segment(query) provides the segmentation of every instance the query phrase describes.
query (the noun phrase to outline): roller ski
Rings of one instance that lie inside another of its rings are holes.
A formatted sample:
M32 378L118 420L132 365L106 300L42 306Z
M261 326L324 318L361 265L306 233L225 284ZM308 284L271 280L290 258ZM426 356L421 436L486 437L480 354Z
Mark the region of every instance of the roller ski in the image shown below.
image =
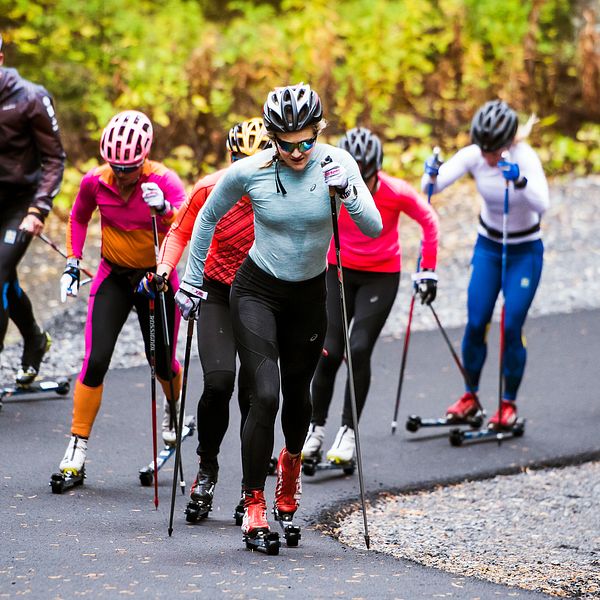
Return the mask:
M216 458L212 464L207 461L200 463L198 473L191 489L190 500L185 510L186 520L189 523L195 523L207 517L212 508L214 492L218 477L218 466Z
M278 555L280 546L279 534L276 532L271 532L267 519L266 512L266 504L263 490L254 490L244 493L244 514L241 528L243 536L243 540L247 549L260 551L268 555Z
M85 476L85 461L87 453L87 446L88 440L72 434L68 446L64 456L59 466L59 472L52 474L49 484L53 494L60 494L69 489L83 484Z
M351 475L355 472L356 464L354 456L355 452L355 437L354 430L347 426L343 426L339 429L334 442L332 446L326 455L326 460L322 461L322 454L321 447L324 435L324 427L316 425L311 425L303 449L303 454L302 469L304 474L308 476L314 476L317 471L334 470L342 470L345 475Z
M412 433L416 432L421 428L443 427L461 425L466 425L474 429L478 429L482 427L484 420L484 413L480 411L478 413L472 416L462 419L447 416L440 418L423 418L416 415L412 415L407 418L406 425L406 430Z
M412 414L407 420L406 429L410 432L415 432L422 427L438 427L462 425L467 425L473 429L479 429L482 427L485 415L475 394L467 391L462 397L447 409L445 417L437 419L426 419Z
M38 395L67 395L70 391L70 382L68 378L62 378L55 380L32 381L30 384L16 384L11 386L7 386L0 389L0 401L23 396Z
M139 477L141 485L145 487L148 487L152 485L154 480L154 461L152 460L148 465L139 470ZM176 445L166 444L157 457L157 470L159 471L170 458L176 453ZM186 417L181 438L182 441L191 436L195 432L196 424L193 416Z
M500 408L496 413L489 421L487 429L480 429L476 431L465 431L457 428L450 431L449 439L452 446L456 447L461 446L464 442L477 441L497 441L499 445L504 439L523 437L525 430L525 419L521 419L517 418L517 410L514 402L503 400Z

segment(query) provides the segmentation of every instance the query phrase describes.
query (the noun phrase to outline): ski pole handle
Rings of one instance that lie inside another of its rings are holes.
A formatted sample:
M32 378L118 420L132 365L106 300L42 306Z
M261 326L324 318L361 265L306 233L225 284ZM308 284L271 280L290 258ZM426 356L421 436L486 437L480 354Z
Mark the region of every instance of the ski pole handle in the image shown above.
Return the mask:
M43 233L39 233L38 236L39 238L53 249L64 258L67 259L67 254L63 251L47 236ZM94 273L80 266L80 270L89 278L93 279Z

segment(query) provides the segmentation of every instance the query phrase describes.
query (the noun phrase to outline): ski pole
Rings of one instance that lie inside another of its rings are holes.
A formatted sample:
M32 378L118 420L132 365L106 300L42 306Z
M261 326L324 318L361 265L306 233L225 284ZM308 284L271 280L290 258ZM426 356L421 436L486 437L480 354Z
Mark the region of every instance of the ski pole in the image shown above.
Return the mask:
M392 434L395 434L397 427L397 417L399 409L402 390L411 332L411 328L414 306L417 293L417 289L415 285L414 287L409 309L409 315L404 340L400 372L392 424ZM420 271L420 266L422 255L422 240L419 247L419 251L416 268L416 272ZM428 186L428 204L431 204L431 197L433 193L434 183L430 182ZM438 162L441 150L437 145L433 150L433 155Z
M176 444L176 448L174 474L177 472L181 463L181 446L184 417L185 405L189 367L194 326L195 319L189 318L188 323L183 372L181 398L178 428L176 434L177 439ZM176 477L174 475L172 485L171 501L169 523L168 532L169 538L172 534L173 528L173 520L176 492Z
M47 244L59 254L66 259L68 258L66 253L62 250L47 236L43 232L38 234L38 236L41 240ZM94 273L80 266L80 269L85 275L91 279L94 277Z
M507 258L507 241L508 235L507 231L508 225L509 199L509 180L505 179L505 187L503 211L502 232L502 247L501 270L501 287L503 298L503 302L500 321L499 368L498 403L498 423L501 427L503 406L502 407L503 387L504 352L505 340L505 316L506 294L505 288L506 282ZM506 161L510 161L510 153L506 149L502 154L502 160ZM501 445L501 436L498 439L498 445Z
M177 400L174 395L173 379L171 366L172 360L172 351L169 337L165 295L163 291L158 292L159 306L161 313L161 320L163 333L164 351L167 362L168 369L169 397L167 399L170 410L170 424L173 424L177 436L178 434L177 407ZM158 230L156 218L156 212L152 209L152 221L153 237L156 261L158 266L159 252L159 245ZM185 482L183 472L183 466L181 462L179 466L180 480L180 484L182 495L185 495ZM175 470L173 477L177 477L177 470Z
M428 304L440 331L460 372L469 391L472 395L480 411L483 412L483 409L480 403L477 393L472 385L471 385L469 377L456 352L448 336L446 331L442 325L440 320L432 304Z
M329 187L329 192L333 231L336 255L336 260L339 288L346 357L347 357L348 377L355 441L359 482L364 528L364 538L367 550L370 548L370 539L368 529L364 483L363 474L359 430L358 425L358 415L356 403L355 389L349 333L343 278L343 269L341 261L341 256L336 199L336 191L334 187ZM331 157L327 156L320 166L323 166L332 161Z
M391 424L392 430L392 434L395 434L397 427L397 417L399 409L404 377L405 368L406 364L410 339L412 319L417 291L415 289L412 294L409 309L408 321L405 333L403 347L400 372L395 404L393 419Z
M155 304L154 299L149 299L149 317L150 357L151 379L151 402L152 424L153 457L154 461L154 499L155 509L158 509L159 502L158 493L158 477L157 454L157 427L156 412L157 408L156 395L156 351L155 328Z

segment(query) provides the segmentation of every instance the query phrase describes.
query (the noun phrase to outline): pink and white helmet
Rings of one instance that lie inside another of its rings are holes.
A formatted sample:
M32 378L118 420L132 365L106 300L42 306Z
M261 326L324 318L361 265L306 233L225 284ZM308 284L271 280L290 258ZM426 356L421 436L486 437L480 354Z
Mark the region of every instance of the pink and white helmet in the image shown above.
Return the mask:
M153 128L150 120L144 113L133 110L128 110L119 113L113 117L103 132L100 144L100 154L107 163L123 166L140 166L149 154L153 138Z

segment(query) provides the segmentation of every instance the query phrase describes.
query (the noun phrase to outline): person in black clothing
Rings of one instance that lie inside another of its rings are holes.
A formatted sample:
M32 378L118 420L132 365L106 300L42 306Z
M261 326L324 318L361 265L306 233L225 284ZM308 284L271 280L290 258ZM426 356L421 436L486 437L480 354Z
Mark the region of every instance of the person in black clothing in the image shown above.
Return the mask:
M24 255L33 236L40 234L44 227L44 221L52 207L52 202L59 190L64 169L65 155L61 141L52 99L48 92L42 87L22 78L15 69L3 67L2 37L0 35L0 295L0 353L3 349L9 318L14 322L25 342L20 367L16 380L18 385L30 385L37 376L41 362L51 343L50 335L38 326L33 313L31 302L18 283L17 266Z

